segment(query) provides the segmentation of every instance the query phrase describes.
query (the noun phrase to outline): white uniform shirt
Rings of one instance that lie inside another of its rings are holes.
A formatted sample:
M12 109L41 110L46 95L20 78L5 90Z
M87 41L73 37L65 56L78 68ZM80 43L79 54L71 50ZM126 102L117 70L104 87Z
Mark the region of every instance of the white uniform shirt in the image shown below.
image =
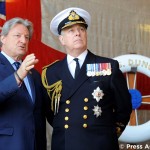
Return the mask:
M70 72L74 79L75 73L76 63L73 59L75 58L73 57L72 56L68 54L67 57L68 69L69 67ZM81 68L83 64L85 59L88 52L86 49L84 52L77 57L79 62L80 68Z

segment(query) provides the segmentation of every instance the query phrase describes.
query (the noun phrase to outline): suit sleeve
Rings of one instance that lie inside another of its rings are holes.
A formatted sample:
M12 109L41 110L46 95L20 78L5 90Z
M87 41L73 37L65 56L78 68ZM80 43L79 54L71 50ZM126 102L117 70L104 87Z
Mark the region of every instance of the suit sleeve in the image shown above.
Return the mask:
M46 118L49 124L52 126L52 125L54 114L51 109L51 102L49 97L45 88L43 86L43 90L45 102L45 112Z
M124 130L129 121L131 112L132 112L132 109L131 96L128 90L126 80L123 74L119 68L119 65L117 61L114 61L114 63L112 69L112 74L111 85L114 92L114 112L116 123L116 130L119 137Z

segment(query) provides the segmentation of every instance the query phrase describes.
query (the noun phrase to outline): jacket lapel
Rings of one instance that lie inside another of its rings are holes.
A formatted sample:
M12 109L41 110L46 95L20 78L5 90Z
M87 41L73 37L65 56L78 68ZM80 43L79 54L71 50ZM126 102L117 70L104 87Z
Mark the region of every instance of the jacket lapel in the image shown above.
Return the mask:
M64 63L64 67L67 72L64 72L62 78L63 84L65 84L65 88L67 84L68 89L65 89L65 93L62 94L65 94L64 99L67 99L73 95L85 81L89 79L91 77L89 77L85 74L87 73L86 70L86 64L95 62L95 55L88 51L88 53L84 62L79 73L79 76L75 79L72 77L70 72L68 68L67 62L67 60L65 65Z
M33 103L35 103L35 88L33 79L32 74L32 72L29 72L27 76L31 90L32 98L31 98Z
M14 72L14 69L10 63L5 56L2 56L4 55L0 53L0 63L1 67L0 67L2 70L3 71L4 71L6 76L9 75L9 74Z
M62 71L61 69L62 77L63 81L68 81L70 82L66 82L64 83L68 85L66 86L69 86L71 81L71 84L74 80L74 79L71 74L68 67L67 61L67 57L63 60Z
M71 74L69 70L67 62L67 58L65 58L62 62L60 74L60 78L62 81L62 94L61 92L62 97L62 101L66 99L67 96L68 98L68 93L70 93L70 91L73 87L74 79Z

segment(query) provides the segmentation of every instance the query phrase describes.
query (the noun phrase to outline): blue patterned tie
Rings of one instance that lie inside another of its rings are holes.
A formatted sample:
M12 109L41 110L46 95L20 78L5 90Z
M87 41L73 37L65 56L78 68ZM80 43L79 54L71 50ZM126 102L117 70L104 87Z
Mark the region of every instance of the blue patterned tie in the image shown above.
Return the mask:
M18 70L20 66L20 62L14 62L14 64L16 68L16 70Z
M21 84L21 89L22 89L27 92L29 95L31 94L29 94L28 90L23 80L22 84ZM21 64L20 64L20 62L14 62L14 65L15 65L17 71L18 70ZM31 97L31 96L30 97ZM32 99L32 98L31 99Z
M79 63L78 58L77 58L72 59L76 62L75 75L75 79L76 79L80 71L80 67Z

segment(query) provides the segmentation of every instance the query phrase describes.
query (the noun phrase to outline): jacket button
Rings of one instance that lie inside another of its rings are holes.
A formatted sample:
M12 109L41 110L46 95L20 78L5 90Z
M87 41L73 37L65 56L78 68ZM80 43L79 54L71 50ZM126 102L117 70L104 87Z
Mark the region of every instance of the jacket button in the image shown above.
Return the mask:
M83 128L87 128L87 124L83 124Z
M67 115L65 118L65 121L68 121L69 119L69 117Z
M88 102L88 98L84 98L84 102Z
M70 100L66 100L66 104L70 104Z
M84 106L84 110L88 110L88 107L86 106Z
M69 112L69 108L67 108L66 107L65 112Z
M67 129L69 128L69 125L67 124L65 124L64 128Z
M87 119L87 115L83 115L83 119Z
M120 133L121 132L121 128L120 127L116 127L117 133Z

